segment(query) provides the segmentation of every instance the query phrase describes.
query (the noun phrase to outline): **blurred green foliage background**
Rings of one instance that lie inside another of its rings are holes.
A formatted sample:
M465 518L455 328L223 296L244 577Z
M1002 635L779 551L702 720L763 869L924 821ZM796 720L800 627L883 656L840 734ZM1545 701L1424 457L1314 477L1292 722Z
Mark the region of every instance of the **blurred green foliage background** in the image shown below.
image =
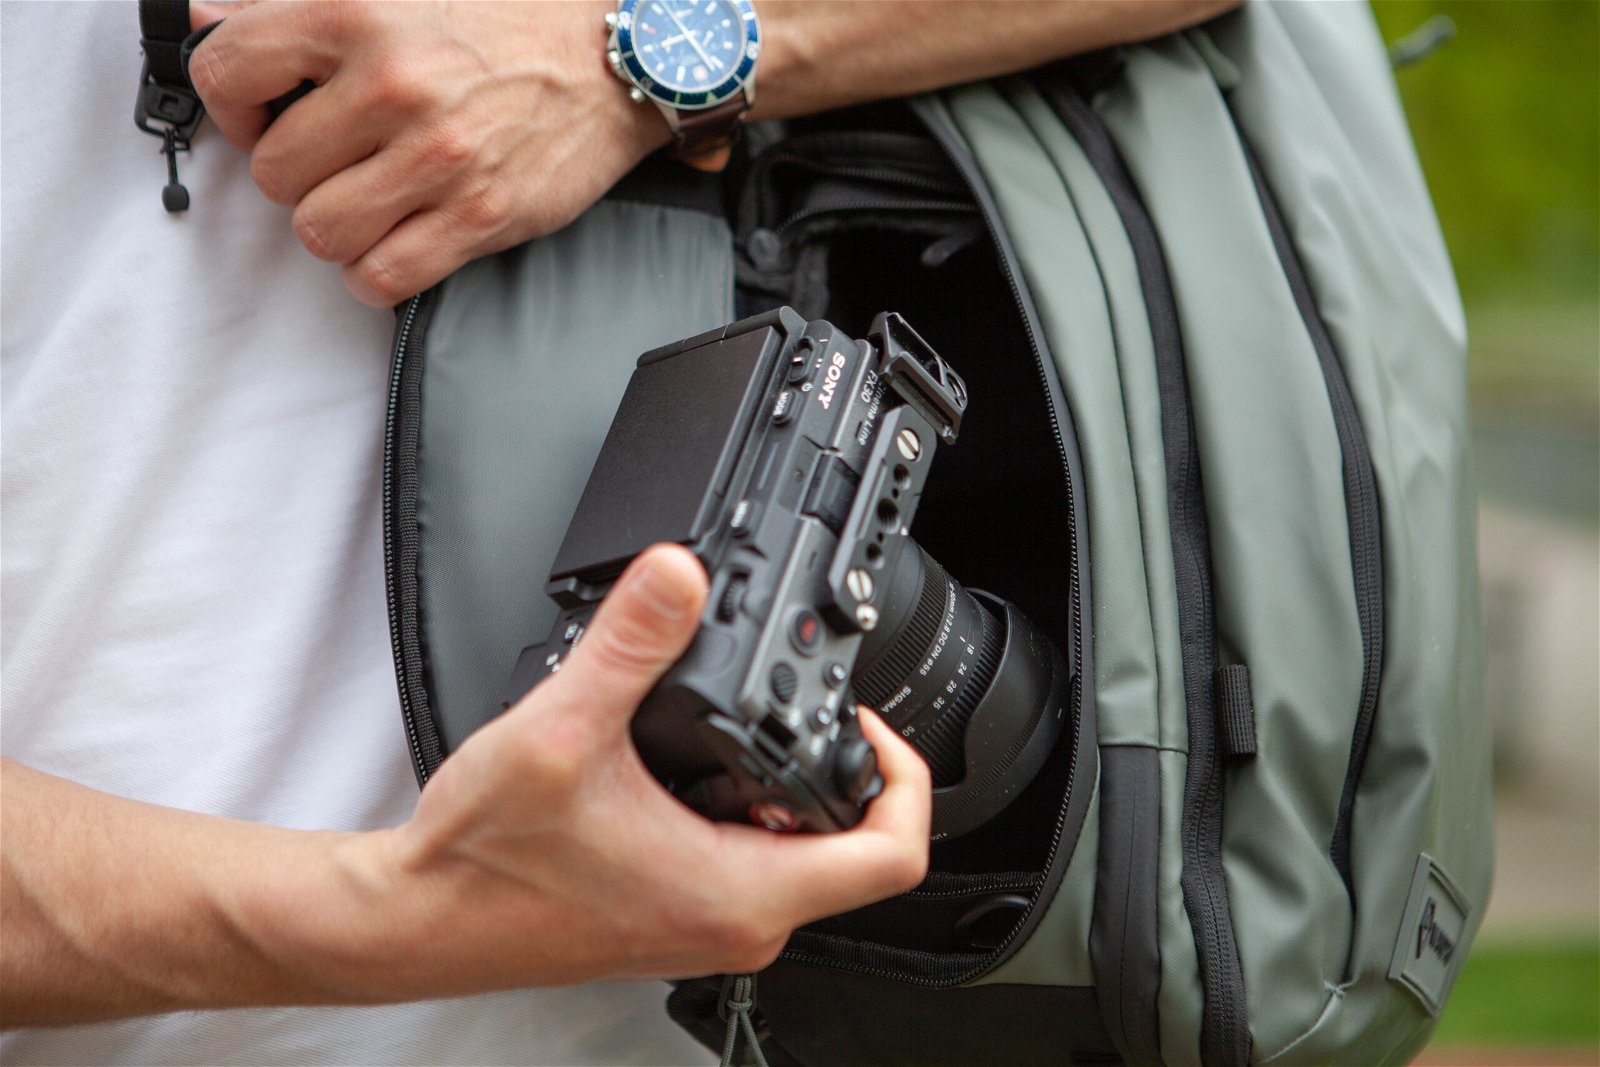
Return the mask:
M1600 422L1600 149L1600 4L1590 0L1380 0L1373 6L1385 39L1392 42L1439 14L1455 22L1457 37L1440 51L1396 76L1469 313L1474 401L1482 406L1532 410L1593 426Z

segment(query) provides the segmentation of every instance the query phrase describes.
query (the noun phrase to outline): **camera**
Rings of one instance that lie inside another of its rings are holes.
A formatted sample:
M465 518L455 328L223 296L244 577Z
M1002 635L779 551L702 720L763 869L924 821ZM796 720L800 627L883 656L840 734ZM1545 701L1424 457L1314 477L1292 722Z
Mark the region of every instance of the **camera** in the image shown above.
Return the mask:
M653 542L674 541L694 550L711 579L710 595L693 643L642 703L632 723L633 739L648 769L690 806L716 819L744 819L775 830L834 830L852 827L883 782L854 710L858 702L872 706L928 760L934 779L934 839L963 834L997 814L1041 769L1065 720L1071 671L1058 650L1013 604L960 586L909 534L936 450L955 443L968 399L964 382L899 315L879 313L863 341L782 307L641 355L550 572L545 590L562 609L549 639L523 649L512 674L513 700L557 670L626 564Z

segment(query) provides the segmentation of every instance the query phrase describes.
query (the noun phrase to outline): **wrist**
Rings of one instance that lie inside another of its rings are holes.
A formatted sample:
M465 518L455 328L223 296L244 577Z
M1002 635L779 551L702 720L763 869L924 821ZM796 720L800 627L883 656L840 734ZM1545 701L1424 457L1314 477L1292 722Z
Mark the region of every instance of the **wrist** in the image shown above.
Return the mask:
M234 873L241 885L228 892L236 903L222 905L226 921L258 960L270 991L263 995L241 989L243 1003L297 1003L352 1004L394 1002L422 995L413 964L422 955L408 939L422 932L420 924L406 921L410 904L393 858L392 831L348 832L276 831L290 847L274 850L272 864L277 873L246 869Z
M653 104L630 99L628 83L614 74L607 58L609 32L606 17L617 10L616 0L593 0L575 7L581 14L578 30L579 52L589 76L589 92L599 111L599 129L627 148L636 162L671 142L671 132L664 118Z

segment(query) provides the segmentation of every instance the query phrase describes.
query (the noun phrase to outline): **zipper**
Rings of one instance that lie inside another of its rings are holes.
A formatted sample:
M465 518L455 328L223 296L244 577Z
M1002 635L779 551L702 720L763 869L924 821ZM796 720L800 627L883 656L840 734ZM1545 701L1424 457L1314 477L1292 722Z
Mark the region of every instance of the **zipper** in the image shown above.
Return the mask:
M401 414L413 414L412 394L420 388L420 367L416 359L437 298L437 286L411 299L405 306L396 329L384 444L383 501L383 536L387 606L399 700L418 785L425 785L432 770L442 761L443 751L437 728L428 712L421 651L415 630L418 590L414 571L418 537L415 522L416 473L413 468L419 427L403 425Z
M1063 477L1067 500L1069 606L1073 646L1068 701L1072 724L1068 755L1069 777L1057 812L1043 873L1035 887L1041 891L1023 918L983 959L953 975L936 978L809 952L802 948L785 948L782 958L929 988L953 987L972 981L1007 961L1032 932L1041 917L1040 903L1049 887L1058 884L1066 866L1061 850L1074 795L1082 741L1083 676L1085 669L1076 502L1070 457L1063 428L1055 406L1061 392L1035 328L1030 305L1017 275L1014 250L998 222L998 211L974 159L949 128L923 104L914 101L913 108L965 181L996 250L1000 269L1013 298L1047 402L1046 407ZM946 891L913 891L906 896L927 899L950 895Z
M998 873L987 875L970 875L956 876L968 880L961 884L955 884L954 878L941 872L932 872L922 885L949 885L949 888L915 889L902 894L903 898L919 900L952 899L979 893L1022 892L1039 888L1043 875L1027 872Z
M773 232L782 237L798 226L817 217L849 213L902 211L924 213L971 214L974 207L969 203L958 201L936 201L901 198L882 198L878 199L865 199L806 207L793 213L774 228Z
M1353 914L1357 904L1351 864L1351 823L1355 793L1365 762L1377 708L1384 653L1384 581L1380 508L1373 465L1357 409L1330 334L1315 305L1309 281L1293 245L1280 210L1255 157L1240 131L1240 143L1277 253L1322 371L1340 445L1352 569L1363 648L1363 678L1350 755L1329 854L1345 885Z
M1203 991L1202 1058L1207 1067L1248 1062L1251 1042L1242 973L1221 860L1221 840L1224 792L1222 756L1217 747L1213 684L1218 655L1208 532L1195 427L1189 398L1182 336L1170 280L1156 230L1117 149L1093 109L1076 92L1042 78L1037 87L1083 149L1117 209L1134 252L1155 348L1161 407L1189 739L1181 834L1183 860L1180 878L1185 907L1194 933Z

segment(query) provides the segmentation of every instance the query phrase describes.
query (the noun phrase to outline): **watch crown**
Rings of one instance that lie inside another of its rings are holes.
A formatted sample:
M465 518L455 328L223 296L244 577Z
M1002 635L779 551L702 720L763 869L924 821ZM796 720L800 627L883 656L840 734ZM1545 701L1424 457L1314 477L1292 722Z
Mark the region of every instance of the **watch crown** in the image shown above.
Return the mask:
M643 103L647 100L644 93L639 87L632 87L629 92L630 99L636 103Z
M609 11L604 16L605 27L609 30L613 30L617 28L617 13L614 11Z
M620 75L622 70L621 63L620 54L615 48L607 51L606 56L608 63L614 72Z

